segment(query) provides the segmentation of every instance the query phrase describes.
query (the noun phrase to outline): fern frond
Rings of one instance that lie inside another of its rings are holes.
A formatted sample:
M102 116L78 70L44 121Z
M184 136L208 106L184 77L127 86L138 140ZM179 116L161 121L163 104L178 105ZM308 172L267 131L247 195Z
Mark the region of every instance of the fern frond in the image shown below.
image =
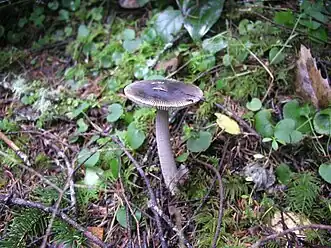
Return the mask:
M310 173L302 173L296 175L293 181L288 190L287 195L287 202L291 210L300 212L310 216L311 210L320 190L318 178Z
M37 209L23 209L21 211L14 213L14 217L4 237L4 239L0 240L0 247L5 248L21 248L27 247L28 243L29 243L36 237L40 237L44 232L47 226L47 214L44 213Z
M84 245L86 241L86 239L82 233L60 220L55 220L53 225L52 232L53 234L52 243L60 244L63 247L73 248L78 247L85 247Z

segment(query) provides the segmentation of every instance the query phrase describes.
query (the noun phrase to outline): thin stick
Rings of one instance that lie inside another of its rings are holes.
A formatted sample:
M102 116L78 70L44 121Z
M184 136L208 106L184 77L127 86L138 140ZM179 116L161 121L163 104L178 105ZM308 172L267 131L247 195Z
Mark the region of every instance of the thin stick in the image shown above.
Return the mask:
M45 235L43 239L43 242L40 248L45 248L47 245L48 235L49 237L54 221L56 216L57 216L61 201L62 201L63 196L66 191L70 186L70 183L71 175L68 175L68 178L64 188L60 194L59 193L58 199L56 203L54 209L53 207L53 212L47 228Z
M217 225L212 245L213 248L216 248L221 228L222 221L223 215L223 210L224 194L224 190L222 180L222 178L219 172L216 168L209 164L205 162L198 159L194 159L198 162L214 172L217 177L219 184L219 202L220 200L219 207L219 211Z
M69 183L69 188L71 200L71 205L70 207L74 210L75 214L77 214L76 205L76 198L75 193L74 182L72 178L74 173L74 165L72 165L69 161L68 157L66 156L64 152L63 152L56 146L52 144L51 145L57 152L60 157L62 157L65 163L67 168L67 172Z
M25 199L17 198L11 198L10 195L2 194L0 194L0 203L7 205L11 205L11 204L23 207L33 208L38 209L44 212L48 213L52 213L54 212L54 208L52 207L48 207L42 204L24 200ZM76 229L83 233L83 235L94 243L103 248L111 248L112 246L113 245L108 245L106 244L101 240L83 227L73 220L67 215L60 211L57 211L55 215Z
M259 240L250 247L255 248L257 248L264 244L265 242L276 239L280 237L288 234L292 232L308 229L318 229L327 230L331 231L331 225L314 224L310 224L310 225L299 226L294 228L288 229L278 233L270 235L266 237Z

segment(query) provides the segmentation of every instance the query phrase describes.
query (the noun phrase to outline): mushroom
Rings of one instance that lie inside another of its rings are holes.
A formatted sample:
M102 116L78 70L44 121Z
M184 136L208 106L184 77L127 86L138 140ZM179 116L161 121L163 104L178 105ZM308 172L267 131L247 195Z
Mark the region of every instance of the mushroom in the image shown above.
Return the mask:
M166 186L173 195L177 192L177 184L179 177L170 141L169 122L169 111L182 109L190 106L196 103L202 99L203 93L200 88L192 84L188 84L174 80L168 79L164 79L160 80L145 80L133 82L124 88L124 94L132 101L140 106L149 107L154 107L157 109L156 124L156 139L159 159L162 173Z

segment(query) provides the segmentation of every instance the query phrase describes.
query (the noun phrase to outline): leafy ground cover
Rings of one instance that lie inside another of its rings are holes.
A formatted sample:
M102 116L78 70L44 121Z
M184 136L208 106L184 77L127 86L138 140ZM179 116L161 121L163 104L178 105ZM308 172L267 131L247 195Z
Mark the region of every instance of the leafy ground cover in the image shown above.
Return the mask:
M260 247L331 247L331 201L330 197L331 167L330 155L331 97L328 75L330 64L330 29L331 7L328 1L203 1L130 1L141 4L139 8L127 9L116 1L62 1L41 2L27 1L0 2L0 172L0 247ZM165 188L160 169L154 134L156 111L150 108L139 107L127 99L123 92L124 87L137 80L171 78L199 86L204 91L204 99L192 107L171 113L170 119L171 141L177 164L189 171L180 182L180 192L174 196Z

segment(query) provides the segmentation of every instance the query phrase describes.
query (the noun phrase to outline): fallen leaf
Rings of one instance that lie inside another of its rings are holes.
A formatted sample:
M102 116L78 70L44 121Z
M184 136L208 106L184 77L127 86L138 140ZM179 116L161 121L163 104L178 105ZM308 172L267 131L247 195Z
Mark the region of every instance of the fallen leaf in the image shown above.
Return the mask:
M271 221L271 225L274 230L278 233L283 231L284 229L283 223L284 224L285 224L288 229L298 227L298 226L311 224L309 220L300 215L296 213L290 212L284 212L283 215L283 220L281 214L278 210L274 215L273 219ZM305 235L303 230L298 230L293 232L296 233L294 234L304 237Z
M89 231L101 240L103 240L104 233L104 229L100 227L96 227L90 226L91 227L87 227L88 232ZM91 247L94 248L99 247L99 246L95 244L91 244Z
M317 108L323 108L328 106L331 101L331 89L329 83L328 78L323 78L320 71L317 67L316 60L312 56L310 50L305 47L306 46L301 45L299 58L297 62L296 89L297 93L307 101L309 101Z
M217 118L216 122L220 128L221 126L222 130L223 128L225 132L236 135L236 134L240 134L240 128L237 122L233 120L227 116L219 113L215 113L215 114Z

